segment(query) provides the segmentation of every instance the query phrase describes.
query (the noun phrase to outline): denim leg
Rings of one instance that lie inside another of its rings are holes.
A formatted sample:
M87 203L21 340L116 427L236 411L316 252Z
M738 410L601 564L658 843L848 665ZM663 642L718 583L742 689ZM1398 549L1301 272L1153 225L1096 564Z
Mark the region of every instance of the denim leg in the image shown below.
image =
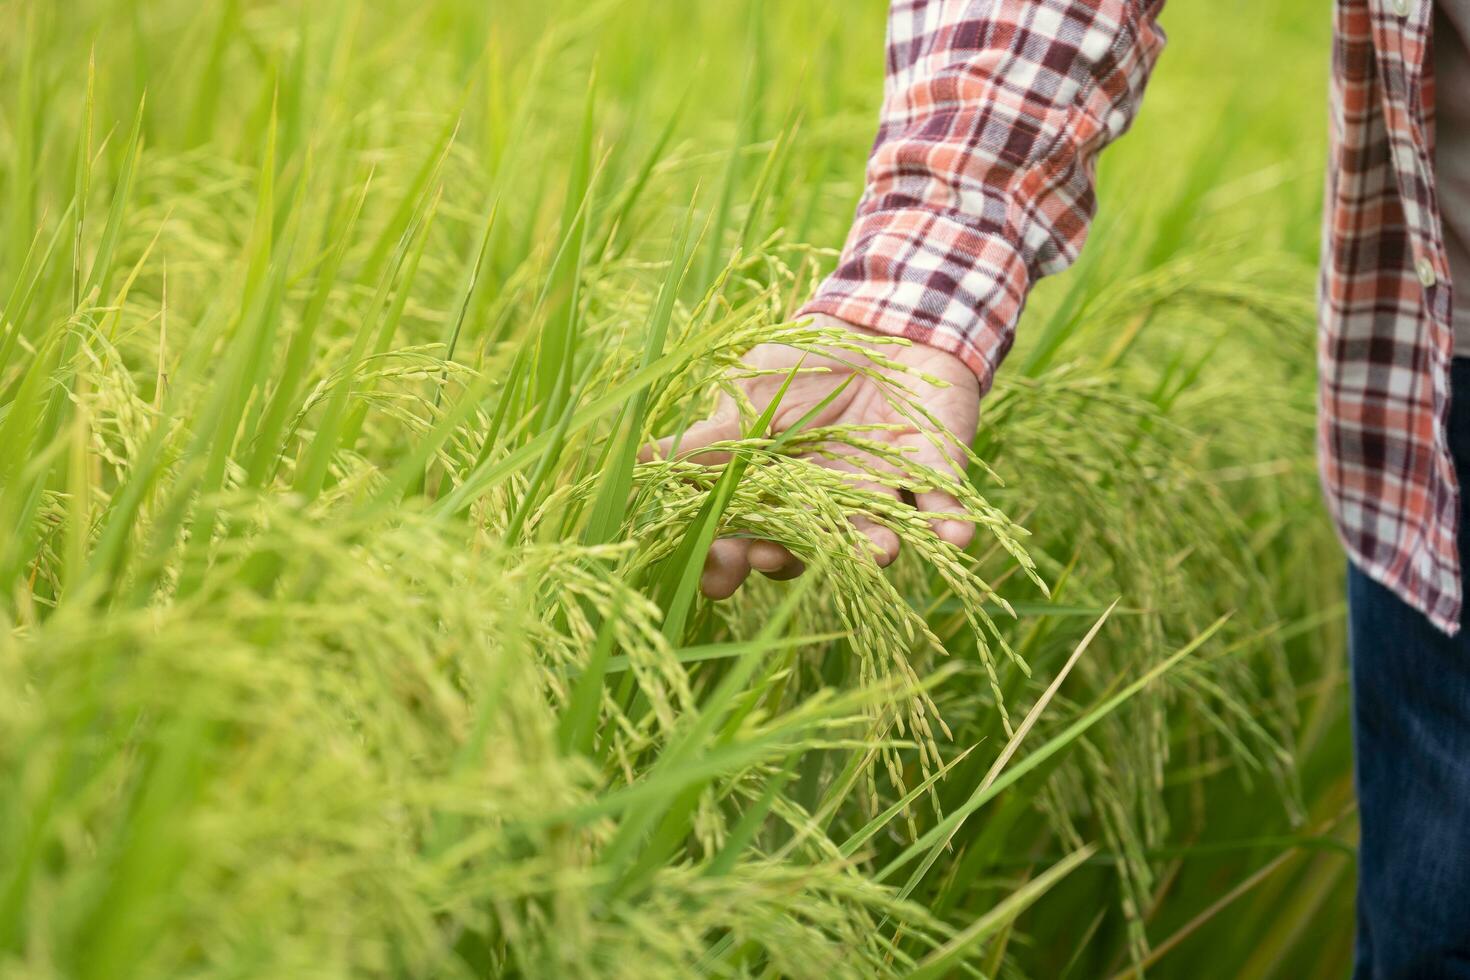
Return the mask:
M1358 962L1355 976L1361 980L1395 980L1413 978L1470 978L1470 634L1449 638L1390 592L1354 568L1349 573L1349 622L1355 764L1361 831L1358 872Z

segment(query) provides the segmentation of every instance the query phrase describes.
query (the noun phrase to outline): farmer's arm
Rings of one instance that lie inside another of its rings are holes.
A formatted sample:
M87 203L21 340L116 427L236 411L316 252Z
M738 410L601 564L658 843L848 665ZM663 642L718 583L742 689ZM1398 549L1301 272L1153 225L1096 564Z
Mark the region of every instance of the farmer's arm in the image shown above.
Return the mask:
M804 311L825 314L886 334L903 336L958 356L975 374L983 394L1008 349L1027 293L1037 278L1063 270L1077 257L1094 211L1094 164L1100 150L1130 126L1165 38L1156 21L1164 0L893 0L888 23L888 72L879 134L868 165L866 188L839 264Z
M917 430L913 417L895 415L879 384L851 369L850 356L835 348L828 359L778 344L761 344L745 360L764 373L738 382L758 409L776 397L786 372L820 365L822 373L805 372L783 392L773 430L801 421L813 425L863 428L921 467L963 479L964 450L977 431L979 402L1010 346L1027 293L1037 278L1066 268L1081 248L1094 207L1094 164L1100 150L1129 127L1164 39L1155 21L1164 0L892 0L888 30L888 70L880 131L868 165L865 191L839 264L804 310L839 331L906 336L917 346L882 350L900 382L920 399L946 438ZM940 486L913 482L889 458L836 443L810 461L846 473L859 487L897 502L905 489L941 539L962 548L974 532L957 498ZM700 584L710 597L730 596L754 569L778 580L800 574L804 562L780 542L735 536L714 542ZM714 416L659 446L660 453L693 450L742 435L740 412L727 396ZM897 557L901 539L879 514L868 512L851 517L881 565Z

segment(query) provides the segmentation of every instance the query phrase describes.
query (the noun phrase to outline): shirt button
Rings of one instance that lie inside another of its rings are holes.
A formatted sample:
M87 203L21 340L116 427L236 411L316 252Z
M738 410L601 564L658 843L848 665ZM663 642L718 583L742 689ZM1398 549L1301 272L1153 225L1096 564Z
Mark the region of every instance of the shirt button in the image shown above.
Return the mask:
M1415 270L1418 278L1422 286L1426 288L1432 287L1437 283L1437 279L1433 264L1428 258L1420 258L1415 265Z

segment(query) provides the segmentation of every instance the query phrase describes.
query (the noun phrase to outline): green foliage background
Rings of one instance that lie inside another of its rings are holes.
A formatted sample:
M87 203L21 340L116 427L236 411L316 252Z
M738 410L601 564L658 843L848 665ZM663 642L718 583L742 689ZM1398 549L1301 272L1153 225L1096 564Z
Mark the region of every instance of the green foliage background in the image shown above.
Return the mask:
M966 555L936 542L921 522L791 455L843 431L742 440L725 472L681 461L635 465L637 446L696 417L749 345L774 340L812 349L833 338L788 318L839 246L857 196L881 90L884 4L876 0L278 2L0 1L0 662L0 977L267 976L1342 976L1350 959L1353 831L1338 552L1319 506L1312 458L1313 284L1324 133L1328 13L1307 2L1173 3L1163 18L1172 38L1137 128L1104 158L1100 218L1080 266L1038 289L984 416L966 499L983 531ZM760 582L719 606L694 597L700 542L718 532L777 536L814 566L802 585ZM885 574L856 557L843 514L856 509L899 530L906 555Z

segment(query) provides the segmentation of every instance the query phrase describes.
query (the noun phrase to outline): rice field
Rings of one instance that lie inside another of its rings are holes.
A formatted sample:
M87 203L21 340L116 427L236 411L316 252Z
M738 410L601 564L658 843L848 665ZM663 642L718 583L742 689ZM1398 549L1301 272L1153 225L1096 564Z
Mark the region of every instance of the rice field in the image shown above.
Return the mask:
M738 0L679 5L647 0L218 0L0 0L0 727L0 978L265 977L1340 977L1351 963L1353 834L1339 553L1319 503L1313 460L1314 285L1323 151L1328 15L1306 0L1173 4L1163 18L1172 38L1137 126L1102 161L1100 217L1081 263L1037 289L982 419L963 484L898 454L891 467L959 497L977 533L962 551L898 501L815 463L825 451L879 446L874 429L801 424L776 433L752 403L720 458L643 452L751 380L741 356L760 343L843 359L907 418L923 416L927 382L890 371L892 347L863 348L793 313L832 264L856 202L882 84L883 0ZM700 596L704 550L726 535L779 540L808 566L800 580L754 580L724 602ZM899 537L899 561L879 569L850 515Z

